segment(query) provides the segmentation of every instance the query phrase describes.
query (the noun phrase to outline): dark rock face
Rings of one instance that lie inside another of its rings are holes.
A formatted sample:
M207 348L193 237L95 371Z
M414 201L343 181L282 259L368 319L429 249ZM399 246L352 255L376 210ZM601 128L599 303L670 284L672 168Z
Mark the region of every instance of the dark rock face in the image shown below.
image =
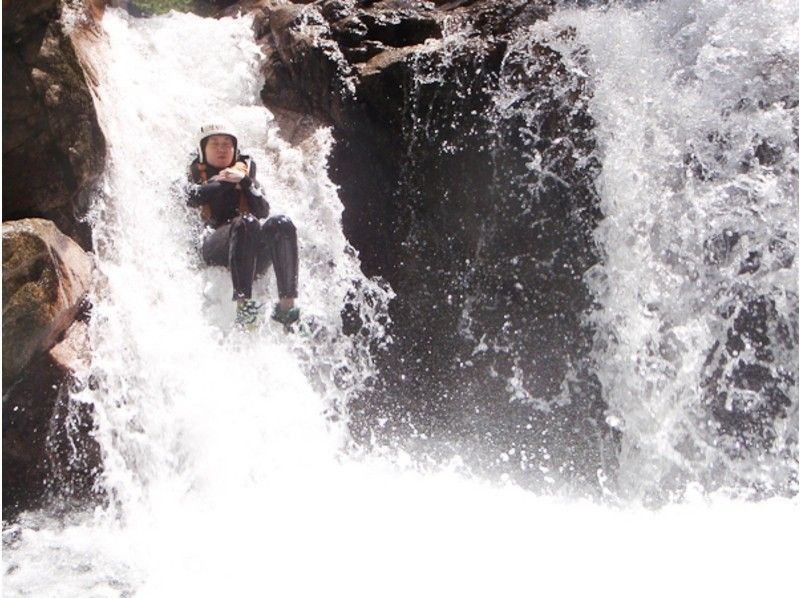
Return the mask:
M64 32L59 22L60 3L55 0L41 0L37 2L16 2L3 9L3 219L8 220L35 217L52 219L61 230L78 241L86 249L90 248L91 237L88 225L79 219L86 213L91 187L102 172L105 155L105 142L99 127L91 96L71 40ZM98 11L96 3L87 1L87 10Z
M790 416L793 374L782 367L770 367L775 363L781 363L781 355L791 354L795 344L792 332L788 327L779 325L778 330L770 330L779 319L773 299L757 295L748 300L741 298L742 308L729 312L730 324L724 346L714 346L708 357L708 365L714 364L705 382L710 411L719 427L718 432L735 440L729 447L734 457L749 449L773 450L776 439L775 422ZM747 347L752 348L752 353L748 355Z
M70 392L78 390L83 383L76 374L76 369L86 369L89 355L86 323L78 321L68 330L63 340L49 351L36 357L11 388L3 393L3 519L7 520L22 510L40 506L49 499L57 498L61 504L97 500L102 492L94 486L102 467L100 447L92 436L94 427L93 407L70 398Z
M446 444L474 457L471 465L505 471L540 482L543 470L568 483L589 480L602 465L603 407L596 384L585 364L591 333L580 321L591 302L580 276L595 260L591 235L597 215L593 181L600 167L594 156L585 80L559 53L535 40L528 27L549 15L549 2L452 2L437 9L423 2L359 2L332 0L301 5L266 2L257 14L256 29L267 54L263 99L268 106L307 112L332 124L337 142L330 161L330 176L341 188L344 231L358 251L366 274L385 276L399 296L392 307L394 345L379 357L382 376L374 391L353 406L353 435L365 441L375 433L381 441L402 438L406 446L421 444L423 453ZM359 330L358 315L345 313L353 332Z

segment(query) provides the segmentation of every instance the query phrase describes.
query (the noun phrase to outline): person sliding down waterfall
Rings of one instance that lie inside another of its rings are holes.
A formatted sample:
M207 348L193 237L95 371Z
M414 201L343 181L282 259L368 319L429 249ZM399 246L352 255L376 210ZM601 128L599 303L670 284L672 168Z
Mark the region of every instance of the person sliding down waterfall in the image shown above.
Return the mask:
M187 205L200 208L200 214L207 227L201 251L206 264L229 266L233 285L233 299L236 303L236 325L251 330L258 326L263 305L251 297L254 278L264 273L272 262L276 275L279 297L272 313L272 319L288 327L299 319L299 309L293 304L297 296L298 272L298 254L296 229L291 220L283 215L269 217L269 205L256 181L256 164L250 157L239 153L237 134L229 124L221 122L202 126L198 137L197 156L190 163Z

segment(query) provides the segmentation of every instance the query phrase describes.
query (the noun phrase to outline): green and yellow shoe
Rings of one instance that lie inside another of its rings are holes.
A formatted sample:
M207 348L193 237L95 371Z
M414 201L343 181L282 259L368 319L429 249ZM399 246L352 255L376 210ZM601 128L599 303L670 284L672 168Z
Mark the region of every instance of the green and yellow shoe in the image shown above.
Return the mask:
M237 300L236 315L234 325L242 329L248 331L252 331L258 328L261 323L264 304L258 302L252 299L241 298Z

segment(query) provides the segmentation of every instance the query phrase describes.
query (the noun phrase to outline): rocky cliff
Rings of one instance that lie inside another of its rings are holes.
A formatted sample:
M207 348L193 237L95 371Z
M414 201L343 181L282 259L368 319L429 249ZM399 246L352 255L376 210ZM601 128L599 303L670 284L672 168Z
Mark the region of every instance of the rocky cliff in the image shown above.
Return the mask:
M85 320L88 316L87 295L92 281L93 261L74 241L62 234L51 220L25 219L3 222L3 519L19 510L36 505L51 491L63 498L85 498L93 494L93 483L100 466L99 448L91 436L93 425L91 408L71 399L69 392L86 379L90 352Z
M392 307L394 345L380 356L382 382L354 408L354 435L365 440L373 436L425 439L422 450L448 443L474 455L477 464L495 469L497 456L512 447L517 456L499 468L518 472L520 451L531 463L557 455L565 465L564 478L593 476L602 458L597 439L605 433L597 384L584 366L591 332L580 322L591 301L580 277L595 259L591 233L598 214L593 180L598 171L587 104L589 89L578 65L581 56L565 57L535 39L531 28L549 16L551 2L446 2L322 0L308 3L255 2L256 30L266 54L262 98L268 107L302 111L332 125L336 142L330 161L330 176L340 187L345 233L359 252L365 272L386 278L398 295ZM356 316L348 322L354 332L360 326Z
M58 0L43 0L35 2L3 2L3 518L40 503L49 491L68 497L85 497L93 492L93 480L99 466L99 451L91 436L92 423L90 411L70 400L68 389L75 383L75 371L89 356L86 325L80 323L88 316L86 296L92 281L92 256L84 251L91 248L91 229L84 220L94 188L104 169L105 141L99 127L87 78L75 51L75 38L89 33L102 11L103 2L92 0L74 4L76 22L65 23Z
M102 173L105 151L105 141L99 127L87 81L75 52L73 40L65 31L60 20L60 1L51 0L31 3L3 2L3 220L31 217L48 218L86 249L91 247L90 227L81 220L88 208L92 187ZM97 10L93 3L86 2L89 9Z

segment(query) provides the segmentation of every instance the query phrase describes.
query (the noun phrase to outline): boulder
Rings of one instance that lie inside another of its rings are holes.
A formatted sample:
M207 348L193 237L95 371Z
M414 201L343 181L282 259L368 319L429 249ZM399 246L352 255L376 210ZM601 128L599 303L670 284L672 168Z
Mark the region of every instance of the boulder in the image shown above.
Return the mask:
M3 223L3 385L4 389L22 373L33 357L48 350L73 322L83 306L91 281L93 265L92 260L75 242L60 232L52 222L40 219L26 219Z
M351 116L346 107L354 101L354 89L352 83L354 72L332 35L328 24L314 5L290 5L273 6L266 9L269 16L260 26L267 31L262 44L265 55L263 74L269 81L262 90L262 98L269 105L294 111L302 111L312 115L345 121Z
M36 2L3 3L3 219L10 220L37 217L53 220L59 228L87 249L91 247L90 226L81 220L87 211L93 186L102 173L105 156L105 141L99 126L92 98L72 40L60 22L61 3L56 0L40 0ZM102 14L98 0L86 0L86 24Z

